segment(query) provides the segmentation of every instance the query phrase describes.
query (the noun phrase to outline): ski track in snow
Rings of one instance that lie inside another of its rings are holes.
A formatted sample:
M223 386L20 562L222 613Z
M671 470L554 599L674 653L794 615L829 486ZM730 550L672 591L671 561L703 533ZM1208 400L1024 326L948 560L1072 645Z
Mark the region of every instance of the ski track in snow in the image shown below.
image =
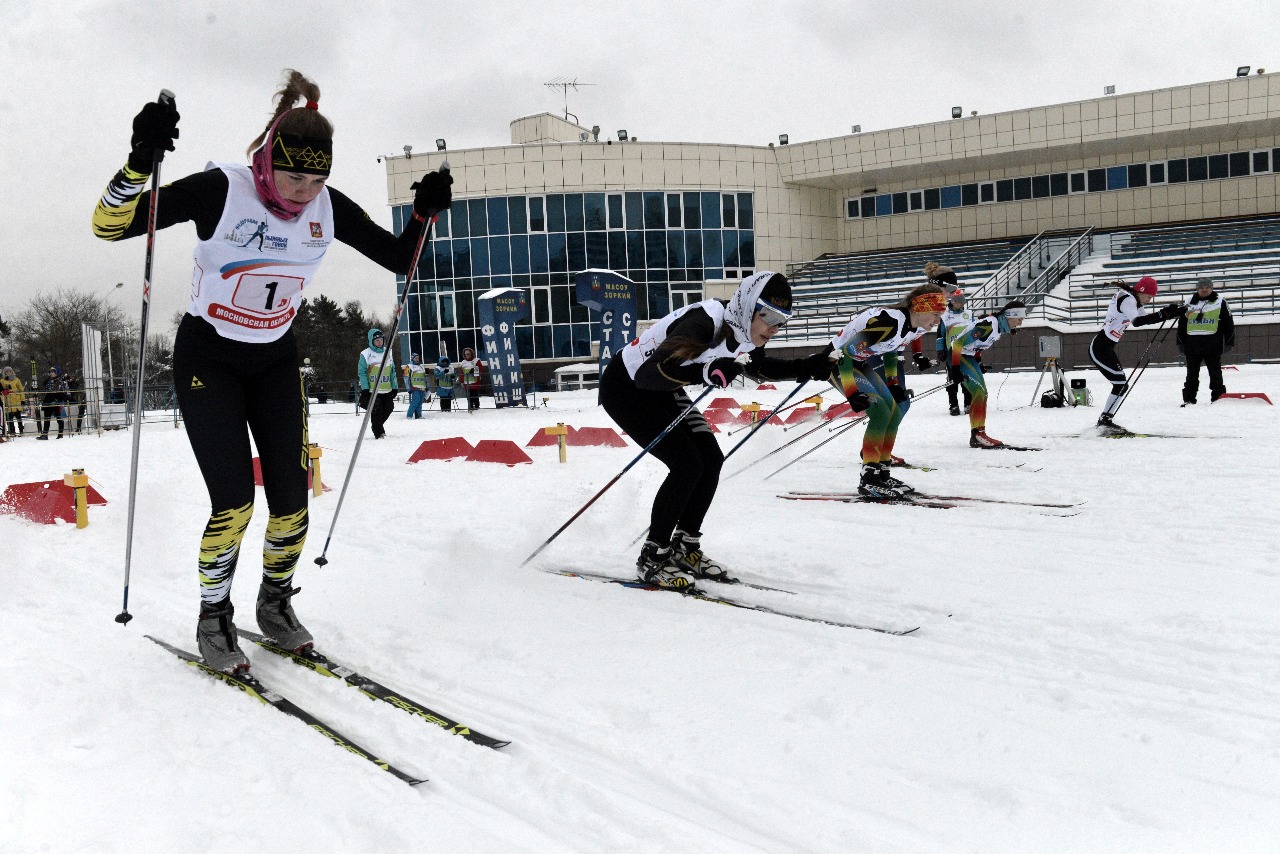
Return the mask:
M859 426L766 482L764 476L829 435L824 429L722 486L704 528L707 551L749 580L793 590L795 595L709 585L709 592L828 619L921 630L906 638L833 627L519 568L519 563L638 451L572 447L563 466L552 448L528 448L533 466L405 461L422 440L456 436L527 441L543 426L610 426L592 391L552 395L545 409L391 417L387 441L366 442L323 569L316 566L360 422L345 405L314 407L311 426L331 492L314 501L296 608L328 655L479 731L514 743L499 752L480 747L246 643L257 676L347 736L427 783L412 789L290 719L206 677L142 638L146 632L192 649L197 598L194 558L208 503L182 429L148 424L143 432L129 627L119 627L130 439L126 432L0 446L1 484L56 478L81 465L111 504L91 509L87 530L1 516L0 665L0 850L20 852L208 852L236 850L534 852L1274 851L1280 848L1280 654L1275 617L1280 570L1275 409L1249 400L1179 409L1180 368L1150 368L1117 419L1132 429L1226 438L1098 440L1090 428L1099 410L1027 408L1036 374L992 375L991 435L1046 450L1025 455L968 449L968 418L948 416L941 394L921 401L906 418L894 452L937 471L895 471L923 492L1083 504L1061 519L1042 508L968 502L953 510L779 500L780 492L853 490L862 431ZM666 470L644 460L534 561L537 568L580 568L629 578L650 502ZM267 507L259 499L233 597L250 629ZM1230 389L1280 395L1280 366L1250 364L1226 375ZM726 466L726 476L800 434L766 425ZM791 389L730 391L735 399L774 405ZM926 390L941 378L911 373L911 385Z

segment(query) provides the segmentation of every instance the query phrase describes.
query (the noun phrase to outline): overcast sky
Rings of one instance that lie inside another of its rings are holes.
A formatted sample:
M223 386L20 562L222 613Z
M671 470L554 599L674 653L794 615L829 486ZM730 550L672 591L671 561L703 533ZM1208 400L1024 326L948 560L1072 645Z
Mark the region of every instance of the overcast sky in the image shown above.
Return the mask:
M174 91L182 118L177 150L163 162L166 181L200 170L208 160L245 162L245 146L263 129L283 68L298 68L320 84L322 110L336 125L332 184L364 206L376 222L391 226L381 154L431 150L438 136L455 148L508 144L510 120L533 113L563 111L563 96L542 84L559 77L591 84L569 94L569 108L586 127L626 128L640 139L765 144L785 131L793 142L846 134L856 122L866 131L947 119L954 104L985 113L1098 97L1107 83L1122 93L1227 78L1242 64L1280 69L1280 30L1273 0L1068 2L870 0L753 3L652 0L631 3L545 2L244 2L145 0L2 0L0 15L0 168L11 213L4 218L0 317L18 311L33 294L62 286L105 295L124 282L109 298L135 317L140 307L145 241L109 244L93 238L89 221L98 196L128 154L131 118L164 87ZM389 315L395 300L393 276L336 243L318 276L316 291ZM159 234L152 311L155 331L169 331L169 317L187 306L194 227L184 224Z

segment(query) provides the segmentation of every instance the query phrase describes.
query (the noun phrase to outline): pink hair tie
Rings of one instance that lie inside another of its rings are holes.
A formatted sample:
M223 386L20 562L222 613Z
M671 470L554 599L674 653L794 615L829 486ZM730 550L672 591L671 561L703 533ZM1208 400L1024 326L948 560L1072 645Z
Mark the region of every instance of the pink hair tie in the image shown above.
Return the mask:
M318 103L313 100L308 100L305 105L305 108L314 110L318 109Z

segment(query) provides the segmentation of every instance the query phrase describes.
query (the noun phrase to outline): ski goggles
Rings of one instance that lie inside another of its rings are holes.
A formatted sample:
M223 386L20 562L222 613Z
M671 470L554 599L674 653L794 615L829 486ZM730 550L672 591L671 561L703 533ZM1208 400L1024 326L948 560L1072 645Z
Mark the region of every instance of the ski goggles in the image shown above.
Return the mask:
M792 311L785 310L763 300L757 300L755 311L760 314L767 325L771 327L778 328L782 327L790 320L793 315Z
M1004 314L1007 319L1025 319L1027 315L1027 309L1023 307L1012 307L1005 310Z

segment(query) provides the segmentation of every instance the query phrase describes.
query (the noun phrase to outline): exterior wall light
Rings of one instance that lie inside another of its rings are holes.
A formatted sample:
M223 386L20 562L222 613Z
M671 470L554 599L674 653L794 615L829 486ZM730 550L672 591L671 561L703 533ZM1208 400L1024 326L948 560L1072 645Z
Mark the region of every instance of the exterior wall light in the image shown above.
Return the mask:
M954 120L962 117L963 111L962 107L958 106L954 106L951 110L951 116Z
M438 151L442 151L446 150L446 140L443 138L437 138L435 141L436 146Z
M628 140L628 134L627 130L623 129L619 129L617 132L617 136L618 140L624 142Z
M786 134L780 134L778 138L779 145L789 145L789 136Z
M1241 66L1237 68L1236 75L1238 77L1247 77L1251 70L1251 66Z

